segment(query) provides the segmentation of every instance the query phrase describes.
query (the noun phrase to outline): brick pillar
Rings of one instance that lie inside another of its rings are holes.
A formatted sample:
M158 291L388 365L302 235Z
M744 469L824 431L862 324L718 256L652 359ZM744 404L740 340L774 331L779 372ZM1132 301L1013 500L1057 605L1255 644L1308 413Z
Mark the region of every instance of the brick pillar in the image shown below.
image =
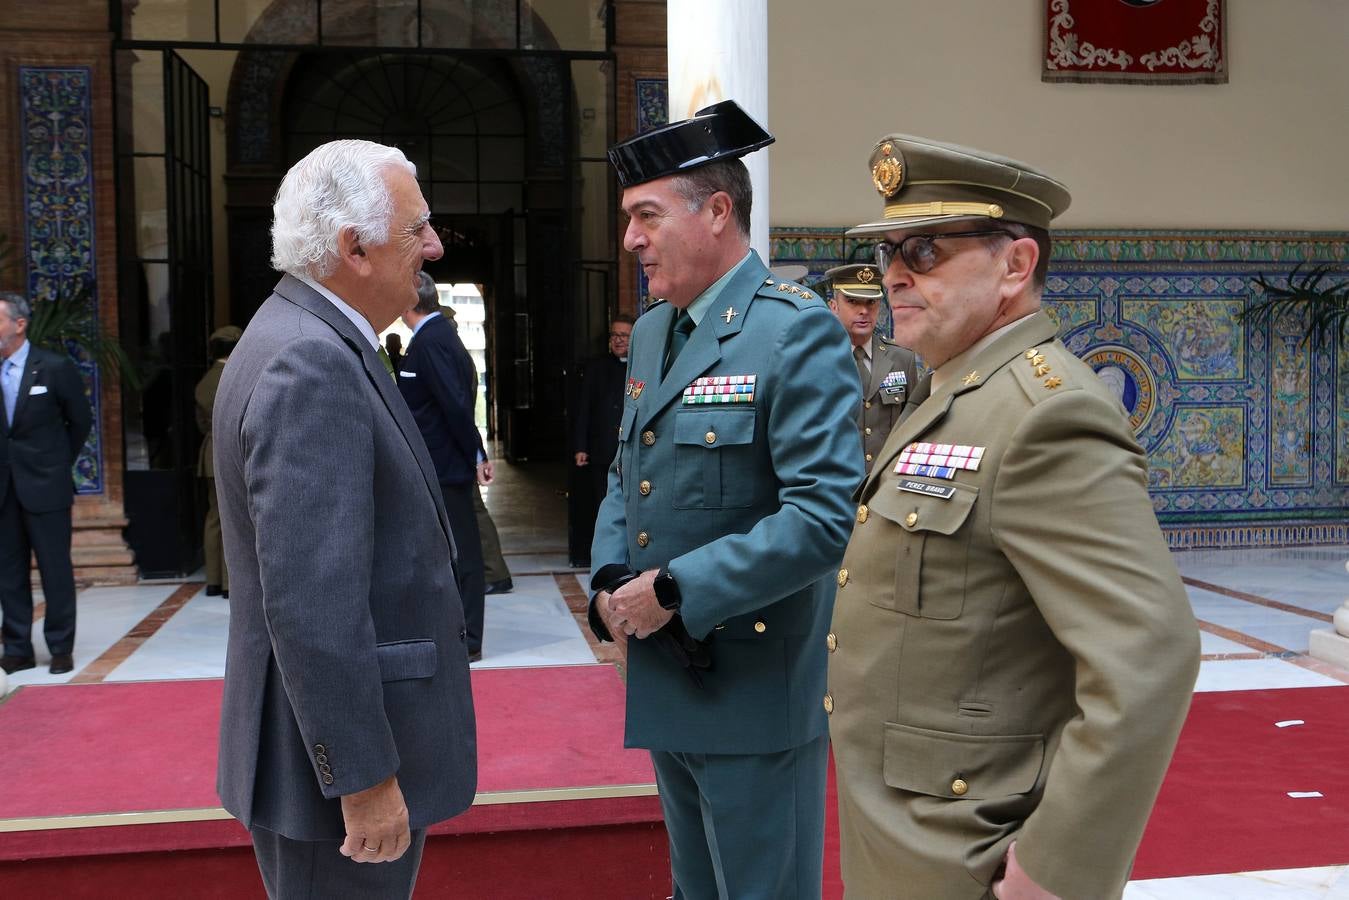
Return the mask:
M93 0L50 0L41 4L19 4L0 21L0 151L0 229L9 235L16 270L6 274L6 286L34 296L54 276L91 275L99 319L106 333L118 334L116 263L111 35L106 31L107 4ZM74 510L73 559L76 579L83 584L127 584L137 580L132 555L120 533L126 522L123 507L123 450L121 390L116 378L81 360L96 416L93 434L76 467L78 493Z

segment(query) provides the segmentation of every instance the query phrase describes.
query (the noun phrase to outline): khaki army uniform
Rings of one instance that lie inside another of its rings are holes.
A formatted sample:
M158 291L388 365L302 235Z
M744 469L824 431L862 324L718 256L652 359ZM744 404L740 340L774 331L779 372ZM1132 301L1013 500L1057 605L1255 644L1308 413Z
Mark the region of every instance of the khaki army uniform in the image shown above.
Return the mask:
M1067 899L1118 898L1185 714L1199 663L1195 620L1149 501L1145 459L1116 400L1091 371L1056 339L1053 322L1039 312L1015 323L960 366L963 371L928 398L926 379L859 490L854 532L838 577L827 698L838 782L843 876L850 897L984 898L1013 838L1020 863L1041 886ZM921 467L923 449L945 455L946 470Z
M916 355L880 334L873 334L871 342L871 363L869 375L863 380L863 404L857 421L862 437L866 472L870 473L874 459L881 451L890 432L899 419L918 380Z
M203 551L205 559L205 575L207 584L220 586L223 591L229 591L228 573L224 557L219 511L215 487L213 459L212 413L216 394L226 360L217 359L197 384L194 392L196 421L203 438L199 452L197 475L205 479L208 507L203 528Z

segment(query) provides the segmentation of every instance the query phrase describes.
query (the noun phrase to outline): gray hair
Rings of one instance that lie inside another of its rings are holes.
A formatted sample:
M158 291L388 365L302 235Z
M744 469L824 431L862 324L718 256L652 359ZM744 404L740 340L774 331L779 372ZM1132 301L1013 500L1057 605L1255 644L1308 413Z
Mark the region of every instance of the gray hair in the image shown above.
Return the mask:
M11 318L29 320L31 319L31 307L28 300L18 292L4 291L0 293L0 302L8 305L9 309L8 313Z
M376 246L387 243L393 202L385 178L386 170L401 166L415 176L416 168L398 148L361 140L337 140L319 146L292 167L284 177L274 202L272 267L300 278L324 279L335 271L339 252L338 239L343 228L352 228L360 242Z
M418 301L412 309L419 314L424 315L439 311L439 291L433 278L423 270L418 273L419 281L417 291Z
M673 177L673 187L686 204L689 212L698 212L714 193L725 192L730 197L738 230L742 236L749 237L751 225L752 189L750 176L746 166L738 157L706 164Z

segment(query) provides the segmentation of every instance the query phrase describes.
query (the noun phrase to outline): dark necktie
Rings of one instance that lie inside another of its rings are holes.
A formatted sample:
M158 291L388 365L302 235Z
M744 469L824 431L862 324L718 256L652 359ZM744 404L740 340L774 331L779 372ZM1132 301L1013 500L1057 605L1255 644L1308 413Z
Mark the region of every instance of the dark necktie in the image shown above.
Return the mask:
M377 354L381 361L385 369L393 380L397 383L397 378L392 361L384 348L381 346L377 348Z
M869 372L865 352L863 348L859 346L854 348L853 354L861 383L864 390L869 380Z
M671 332L667 357L662 376L666 375L673 366L676 359L683 348L696 325L687 311L682 310L677 313Z

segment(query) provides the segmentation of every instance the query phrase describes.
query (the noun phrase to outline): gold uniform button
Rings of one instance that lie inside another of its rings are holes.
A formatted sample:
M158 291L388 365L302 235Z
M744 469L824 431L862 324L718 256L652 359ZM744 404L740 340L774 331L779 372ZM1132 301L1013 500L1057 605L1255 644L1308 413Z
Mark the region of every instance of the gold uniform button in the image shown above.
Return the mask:
M831 632L827 634L826 639L827 648L831 653L836 651L838 643L837 638L835 633Z
M637 542L640 547L647 547L650 542L650 537L648 533L644 531L642 531L637 534Z
M864 429L864 433L869 436L872 434L872 429L871 427L867 427Z
M858 524L864 524L867 520L869 516L869 511L867 506L864 504L858 507L856 515L856 520Z
M716 437L715 432L710 431L706 433L705 438L706 443L711 444L715 443Z
M847 568L843 568L838 571L837 581L839 588L845 586L849 578L849 573Z
M873 460L873 455L870 453L866 453L865 458L866 462L872 462Z
M958 796L962 796L966 794L969 788L968 784L964 779L957 778L952 782L951 789L952 793Z
M753 627L755 632L761 634L765 633L767 629L766 623L761 620L755 622Z
M651 446L655 443L655 435L653 431L649 430L643 432L641 438L644 445Z
M823 698L823 707L826 713L831 715L834 708L834 702L832 697L830 694L826 693Z
M906 516L904 521L906 526L911 528L915 526L918 520L918 512L911 512Z
M872 407L872 402L869 400L865 401L864 402L864 408L869 409Z
M649 480L642 480L639 485L639 491L641 495L645 496L650 494L652 488Z

